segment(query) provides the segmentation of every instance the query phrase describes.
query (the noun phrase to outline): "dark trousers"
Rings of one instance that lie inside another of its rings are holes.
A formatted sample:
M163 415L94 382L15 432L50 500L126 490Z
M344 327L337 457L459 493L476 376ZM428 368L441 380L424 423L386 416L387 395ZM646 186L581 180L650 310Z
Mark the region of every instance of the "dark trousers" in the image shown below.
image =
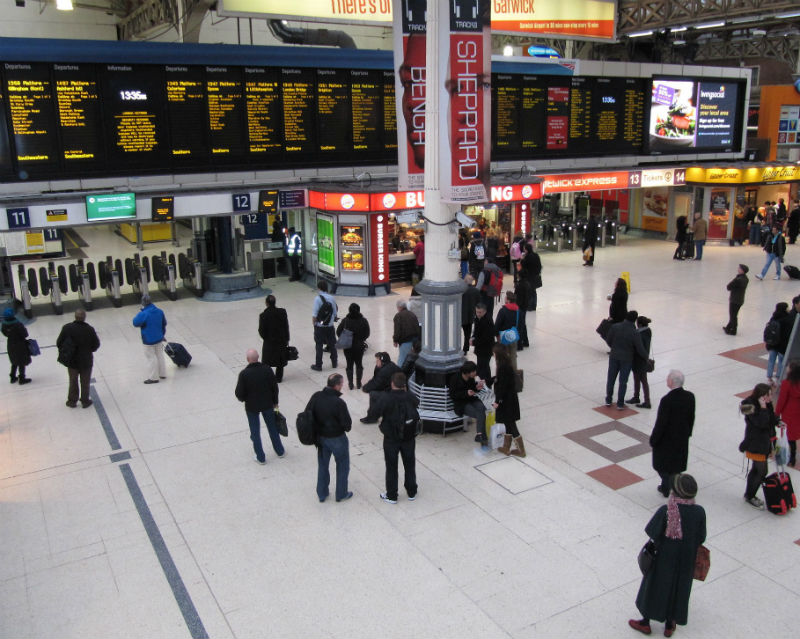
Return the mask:
M469 349L469 343L472 333L472 323L467 324L462 324L462 329L464 336L464 341L462 350L465 355Z
M299 255L289 255L290 269L291 271L290 276L290 280L297 280L300 278L299 271Z
M519 437L520 435L515 421L506 420L502 423L504 423L506 429L506 433L510 435L515 438Z
M491 355L486 356L477 356L477 376L485 381L487 385L491 386L491 372L490 367Z
M78 369L68 368L69 383L68 398L68 402L72 404L76 404L79 398L82 404L86 405L90 400L90 382L92 367L84 369ZM80 379L80 398L78 383Z
M526 310L520 309L519 314L519 325L518 323L519 340L516 348L523 347L530 347L528 336L526 321Z
M703 250L706 240L694 240L695 244L695 260L701 260L702 258Z
M738 325L738 314L741 304L737 304L729 301L729 320L728 324L726 328L732 332L736 332Z
M747 479L745 497L746 499L750 499L756 496L758 490L767 474L768 466L767 461L756 461L750 460L751 468L748 474Z
M683 253L684 241L682 240L677 242L677 246L675 251L673 255L673 259L683 259Z
M380 418L380 414L376 413L379 401L387 391L369 391L369 403L367 415L367 418L373 420L377 420Z
M278 383L282 382L284 367L284 366L280 365L282 366L276 366L274 372L276 380Z
M409 497L414 497L417 492L417 487L415 469L415 438L403 441L384 438L383 443L384 456L386 469L386 494L389 499L396 500L398 496L398 454L402 459L404 470L404 487Z
M316 351L315 364L318 368L322 366L323 346L327 345L329 349L332 365L335 369L338 363L338 353L335 345L336 339L335 330L333 326L314 326L314 336Z
M353 382L353 370L355 367L356 380L359 387L360 387L363 373L363 366L362 362L364 351L364 349L359 346L357 347L343 350L346 362L346 373L348 381L351 385Z
M531 294L529 303L527 311L536 311L538 303L538 299L537 288L531 285Z
M348 492L348 481L350 464L349 459L349 442L346 434L331 438L320 437L317 449L318 461L317 494L321 501L327 498L329 491L330 475L329 468L331 455L335 458L336 468L336 480L335 497L337 501L342 500Z
M22 365L18 366L12 363L10 371L10 377L12 381L16 380L18 376L20 380L25 378L25 372L26 366ZM19 370L18 375L16 374Z
M624 407L624 400L628 379L631 371L632 363L623 361L613 358L609 358L606 392L606 403L612 403L614 387L618 375L619 381L617 403L617 407Z
M647 371L638 372L634 371L633 375L634 381L634 397L639 399L640 385L643 391L644 403L650 403L650 399L649 384L647 378Z
M465 405L463 412L464 416L470 417L476 419L476 432L479 434L485 434L486 430L485 422L486 414L486 410L482 401L478 398L474 398Z
M666 497L668 497L671 490L672 482L673 475L669 473L664 473L660 471L657 471L661 479L661 483L658 488L661 493Z
M250 436L256 457L259 462L265 462L265 454L263 450L260 432L260 426L259 413L255 412L246 411L250 432ZM274 451L278 456L282 456L285 452L280 437L276 423L274 410L270 410L262 411L260 414L264 419Z

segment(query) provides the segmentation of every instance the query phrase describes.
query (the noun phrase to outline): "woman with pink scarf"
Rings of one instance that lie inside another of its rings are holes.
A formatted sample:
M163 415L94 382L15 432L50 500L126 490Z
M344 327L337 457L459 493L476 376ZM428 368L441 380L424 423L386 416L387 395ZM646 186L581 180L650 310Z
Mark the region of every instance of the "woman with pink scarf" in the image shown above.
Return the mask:
M676 624L686 625L688 616L688 607L698 547L704 542L706 535L706 515L704 509L695 503L694 498L697 492L697 483L690 474L678 474L673 477L672 490L666 506L660 506L644 530L655 543L657 553L653 565L643 577L635 603L642 616L640 620L630 619L628 623L630 627L644 634L651 634L650 619L665 623L664 636L671 637L676 628Z

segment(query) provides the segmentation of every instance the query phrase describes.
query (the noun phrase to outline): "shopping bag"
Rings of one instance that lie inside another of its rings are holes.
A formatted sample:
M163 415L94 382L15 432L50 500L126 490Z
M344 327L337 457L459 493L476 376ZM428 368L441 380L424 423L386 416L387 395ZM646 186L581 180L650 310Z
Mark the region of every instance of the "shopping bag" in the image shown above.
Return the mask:
M788 438L786 432L786 427L784 422L780 422L780 433L776 441L775 448L775 462L777 466L786 466L788 462L790 454Z
M502 446L506 432L505 425L496 423L488 429L487 439L488 437L488 446L493 450Z
M489 434L489 428L496 423L496 415L494 410L490 410L486 412L485 424L487 431L487 437Z
M28 349L31 356L40 356L41 352L40 348L36 339L31 338L27 340Z
M696 580L705 581L710 568L710 552L708 548L701 544L698 548L696 556L693 578Z
M285 417L281 412L276 409L274 412L275 417L275 421L279 434L284 437L288 437L288 426L287 421Z
M625 271L621 273L621 279L623 279L626 283L627 292L630 294L631 290L631 285L630 272Z

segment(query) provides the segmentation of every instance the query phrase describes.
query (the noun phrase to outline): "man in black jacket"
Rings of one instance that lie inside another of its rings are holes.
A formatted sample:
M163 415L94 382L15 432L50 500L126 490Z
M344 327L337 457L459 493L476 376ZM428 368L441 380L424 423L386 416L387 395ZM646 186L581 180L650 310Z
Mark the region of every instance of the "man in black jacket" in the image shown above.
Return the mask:
M392 362L388 353L384 352L379 352L375 354L375 365L373 378L362 387L362 391L369 394L369 405L367 416L360 419L361 423L369 424L378 422L377 404L385 392L391 390L391 379L393 374L401 370L396 364Z
M351 429L352 422L345 402L341 398L344 377L340 374L333 374L328 377L326 388L313 394L305 409L312 412L317 438L318 473L316 490L320 502L324 502L329 494L330 475L329 468L330 456L334 457L336 465L336 483L335 496L337 503L353 497L353 492L348 490L349 464L349 441L346 435Z
M763 249L767 254L767 260L760 274L754 276L759 280L763 280L769 269L770 265L774 262L775 264L776 276L772 279L781 280L781 265L786 248L786 244L782 232L782 226L776 225L772 227L772 235L767 240Z
M467 288L462 295L461 305L462 317L461 321L464 337L464 341L462 351L465 356L469 349L471 334L472 336L472 327L475 317L475 310L477 305L481 300L480 292L475 286L475 280L471 275L467 274L464 278L464 282L467 284Z
M275 419L275 408L278 404L278 385L270 367L266 364L258 361L258 352L254 349L249 349L246 354L248 364L239 374L235 391L236 398L245 404L245 408L250 430L250 436L258 464L264 465L266 460L261 441L259 413L263 417L275 452L280 459L285 453Z
M93 404L90 398L90 382L93 363L93 353L97 351L100 345L100 341L93 327L85 322L86 314L84 309L78 309L74 315L74 321L63 326L56 342L59 353L59 361L68 368L69 384L68 397L65 405L72 408L76 407L79 396L78 381L80 378L80 401L84 409ZM62 361L61 354L67 350L72 350L68 362Z
M415 445L416 429L419 418L418 410L419 400L406 389L406 376L402 372L391 375L391 390L380 399L377 411L381 418L380 429L384 436L383 446L386 469L385 479L386 491L380 494L380 498L387 503L396 504L398 496L398 454L402 458L405 476L404 485L410 502L416 499L417 489L415 470Z
M727 325L723 327L724 332L729 335L736 335L738 326L738 313L745 299L745 292L749 281L746 275L750 269L745 264L738 265L737 276L727 284L727 290L730 291L729 300L729 321Z
M486 443L487 439L485 431L485 425L486 409L478 394L484 387L484 380L476 381L477 367L474 362L466 361L460 368L458 372L453 374L449 383L449 393L454 405L454 412L460 416L466 416L476 421L476 432L475 441L482 444Z
M530 295L524 308L524 310L536 311L538 303L537 289L542 287L542 265L540 257L535 251L532 244L525 244L524 249L524 253L520 265L520 273L527 273L527 279L531 289ZM526 342L525 346L529 346Z
M262 363L275 368L275 378L278 383L282 382L284 368L288 362L287 353L290 337L290 332L286 309L276 307L276 296L270 294L265 299L266 309L260 314L258 332L263 341L262 350Z
M684 376L680 371L670 370L666 382L670 391L661 399L658 409L657 418L649 442L652 448L652 463L661 478L661 483L658 488L664 497L668 497L672 484L673 476L686 471L688 459L688 443L692 433L695 416L695 397L692 393L683 389Z
M492 355L492 351L497 333L491 317L488 313L486 306L482 303L478 303L475 308L475 322L471 341L474 347L474 352L477 359L477 375L491 386L490 380L491 376L490 363Z
M624 321L611 325L606 340L610 348L605 402L607 406L612 406L613 392L617 376L619 374L619 382L617 404L617 410L625 410L624 401L628 378L630 374L635 352L644 359L648 359L648 353L644 348L640 333L636 329L634 323L639 315L635 310L627 311Z

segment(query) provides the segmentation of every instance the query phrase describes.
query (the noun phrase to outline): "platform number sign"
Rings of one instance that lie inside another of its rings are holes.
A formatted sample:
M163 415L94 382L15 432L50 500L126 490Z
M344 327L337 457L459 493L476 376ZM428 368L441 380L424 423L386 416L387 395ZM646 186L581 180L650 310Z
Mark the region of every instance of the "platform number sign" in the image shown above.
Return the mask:
M251 211L251 197L249 193L245 193L241 194L232 194L233 211L241 212L242 211Z
M43 228L44 233L45 241L57 241L61 240L61 230L57 228Z
M30 228L31 224L29 210L26 206L21 208L11 208L7 209L8 229L17 229Z

